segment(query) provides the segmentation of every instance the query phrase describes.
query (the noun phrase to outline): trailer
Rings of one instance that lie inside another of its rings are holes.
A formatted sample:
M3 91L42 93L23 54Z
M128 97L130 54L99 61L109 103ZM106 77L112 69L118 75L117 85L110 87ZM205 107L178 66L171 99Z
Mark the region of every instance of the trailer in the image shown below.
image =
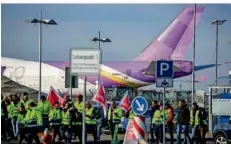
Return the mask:
M231 113L231 107L230 109L231 103L231 76L222 76L224 77L219 77L213 84L208 86L209 90L209 99L208 97L209 103L209 131L211 134L213 130L215 125L223 124L228 123Z

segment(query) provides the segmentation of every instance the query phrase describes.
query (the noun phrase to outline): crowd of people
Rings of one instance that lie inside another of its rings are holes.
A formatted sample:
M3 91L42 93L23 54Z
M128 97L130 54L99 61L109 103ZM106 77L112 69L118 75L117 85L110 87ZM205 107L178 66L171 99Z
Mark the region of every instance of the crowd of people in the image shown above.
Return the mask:
M70 144L73 140L78 138L78 142L82 143L82 125L83 103L83 95L78 95L75 102L71 101L68 96L64 96L65 102L61 104L57 101L53 107L51 105L45 96L41 96L41 100L36 104L33 100L28 97L28 93L24 93L21 99L16 95L11 95L4 98L2 97L1 107L2 129L2 140L6 140L9 141L13 139L17 139L17 143L20 144L24 140L29 144L31 144L34 139L36 143L41 143L41 139L39 139L38 134L49 129L52 133L52 138L42 139L43 143L57 143L63 141ZM191 144L195 141L199 143L205 143L205 136L207 128L207 115L205 110L194 103L190 111L184 100L181 100L175 116L173 107L168 103L165 104L165 113L163 113L163 108L162 104L155 101L152 102L152 113L150 114L152 118L152 123L150 129L152 143L162 143L163 137L163 117L165 120L167 131L170 135L170 139L171 143L174 143L174 130L176 125L177 131L176 143L179 144L181 139L180 135L183 129L184 135L184 141L188 140ZM107 113L107 117L105 120L102 107L96 108L92 106L91 102L87 101L86 104L85 114L86 132L85 140L87 143L87 133L93 134L94 142L97 144L100 139L102 124L108 124L111 132L111 143L119 143L118 136L119 125L123 116L127 117L131 121L135 115L131 109L126 113L113 101ZM192 129L192 137L189 136L189 129L190 125ZM172 120L176 117L176 123ZM101 120L100 124L96 121Z
M174 142L174 132L176 127L177 136L176 139L176 144L180 144L181 142L181 134L183 130L184 136L184 143L190 143L194 144L194 142L202 144L206 143L205 137L207 130L207 113L205 109L198 106L197 103L193 103L191 110L187 107L185 100L179 100L179 105L177 109L175 109L175 114L177 115L174 115L174 109L169 103L165 103L165 108L163 108L163 106L161 102L155 101L152 102L152 113L150 114L152 118L152 123L150 127L150 132L151 136L150 141L152 143L156 143L160 144L163 143L163 137L165 137L163 134L163 123L165 123L167 133L169 133L170 137L170 142L173 144ZM132 110L133 109L130 109L128 119L132 120L135 115ZM190 137L189 133L189 129L191 126L192 132L192 136ZM163 109L165 109L165 114L163 110ZM177 121L174 121L174 117L175 119Z
M5 141L17 140L17 144L21 144L23 140L30 144L35 140L36 143L41 143L41 139L37 134L42 133L48 129L52 132L52 138L42 139L44 143L57 143L63 141L66 143L72 143L72 140L78 138L79 143L82 143L82 125L83 103L83 95L78 95L75 102L71 101L68 96L64 96L65 102L61 105L57 100L52 108L50 103L45 96L41 96L41 100L36 104L33 100L28 98L28 93L24 93L24 94L21 100L17 95L11 95L4 98L2 95L1 108L1 119L2 140ZM94 142L97 143L100 138L100 134L97 133L97 119L101 119L98 117L103 117L102 112L97 109L94 108L89 101L87 101L85 111L86 133L88 132L92 134L94 138ZM113 112L112 118L113 120L119 118L121 114L115 115ZM85 140L87 143L87 136ZM60 137L57 139L56 137Z

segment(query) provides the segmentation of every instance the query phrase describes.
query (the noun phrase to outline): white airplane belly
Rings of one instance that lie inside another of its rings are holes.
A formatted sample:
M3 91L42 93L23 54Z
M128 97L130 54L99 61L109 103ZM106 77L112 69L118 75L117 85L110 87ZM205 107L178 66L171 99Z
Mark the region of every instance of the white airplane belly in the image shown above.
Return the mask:
M15 82L16 82L24 86L37 90L39 90L39 63L40 62L19 60L11 58L2 58L2 65L6 65L7 66L5 70L3 75ZM44 63L42 63L42 74L41 87L41 91L45 93L49 93L50 87L51 85L55 90L59 89L60 92L67 92L68 90L65 86L65 71L61 69L55 67ZM83 80L79 78L78 81L78 88L73 88L73 94L75 94L79 93L83 94ZM87 93L89 96L89 89L94 89L95 87L96 86L87 82Z

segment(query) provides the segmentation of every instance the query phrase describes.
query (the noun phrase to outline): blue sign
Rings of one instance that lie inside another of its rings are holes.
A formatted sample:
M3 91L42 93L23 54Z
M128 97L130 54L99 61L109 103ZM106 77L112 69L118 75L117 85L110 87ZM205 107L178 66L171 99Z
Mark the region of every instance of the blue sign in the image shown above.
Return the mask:
M141 115L145 114L145 113L148 109L148 104L147 100L143 97L142 96L138 96L134 98L132 102L132 108L133 112L137 115Z
M160 60L158 61L157 62L157 69L156 67L157 73L156 71L157 75L156 74L157 78L173 78L174 76L174 71L173 66L174 68L173 61L166 61Z

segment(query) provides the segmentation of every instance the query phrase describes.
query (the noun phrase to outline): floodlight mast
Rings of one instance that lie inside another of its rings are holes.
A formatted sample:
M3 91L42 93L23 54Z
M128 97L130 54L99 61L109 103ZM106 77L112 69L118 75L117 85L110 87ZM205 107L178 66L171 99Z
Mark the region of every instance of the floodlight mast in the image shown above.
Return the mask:
M216 86L217 86L218 71L218 31L219 25L221 25L227 20L213 20L212 23L214 25L216 25L216 49L215 47L216 59L215 72ZM220 116L218 116L218 124L220 124ZM217 89L215 89L216 95L217 93Z
M216 55L216 59L215 72L215 76L216 74L215 78L217 81L218 75L218 65L217 67L218 63L218 29L219 25L221 25L225 22L227 21L225 20L213 20L212 23L214 25L216 25L216 50L215 48ZM217 83L216 81L216 85L217 87ZM216 92L217 94L217 90L216 88Z
M28 23L32 23L35 24L39 23L39 90L38 97L38 101L40 101L41 93L41 82L42 66L42 62L41 64L42 60L42 24L49 25L57 25L57 23L52 19L43 20L42 15L42 11L41 9L40 18L41 19L35 19L37 18L32 19L28 19L24 22Z
M101 38L100 32L99 30L98 37L95 37L91 40L95 42L98 41L99 43L99 48L98 46L100 53L100 63L99 68L102 62L102 55L100 43L103 42L103 43L107 42L105 43L113 42L108 38ZM98 80L98 88L101 82L100 77L100 67L99 69L98 78L97 82Z
M194 35L193 33L194 37L193 44L193 59L192 74L193 72L192 77L192 85L191 100L191 106L192 106L194 101L194 97L195 93L194 95L195 89L195 60L196 46L196 2L194 5L194 17L193 21L194 19L193 31Z

